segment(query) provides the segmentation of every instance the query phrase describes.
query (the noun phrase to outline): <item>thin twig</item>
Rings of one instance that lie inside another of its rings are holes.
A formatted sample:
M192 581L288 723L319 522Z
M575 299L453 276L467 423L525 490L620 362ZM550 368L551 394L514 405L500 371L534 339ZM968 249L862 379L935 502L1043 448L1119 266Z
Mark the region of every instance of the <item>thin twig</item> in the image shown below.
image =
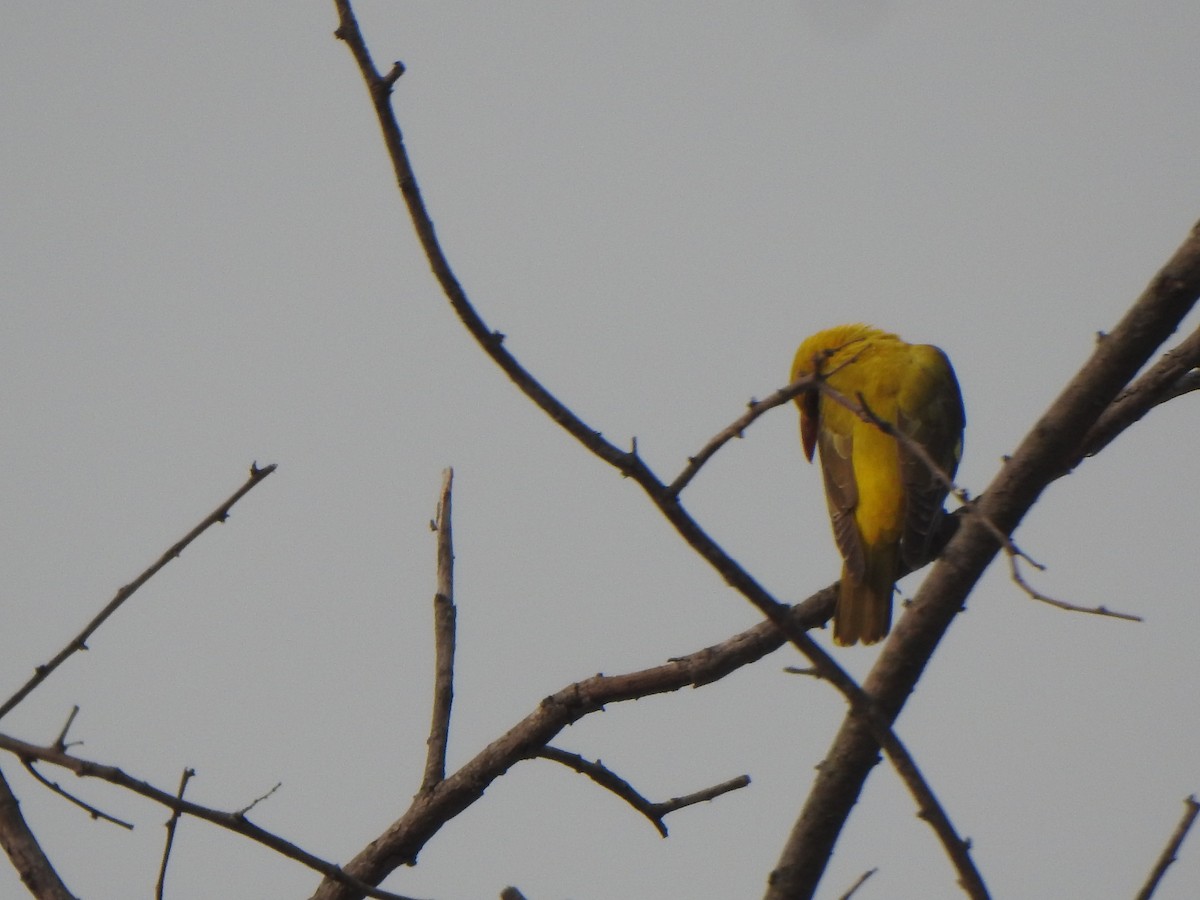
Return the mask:
M648 819L663 838L668 837L668 830L661 817L655 814L653 802L644 797L629 783L599 761L588 760L580 755L549 746L543 746L530 753L530 758L540 758L557 762L587 777L597 784L619 797Z
M105 620L110 616L147 581L172 560L180 556L184 549L212 525L224 522L229 516L231 509L237 501L277 468L275 463L262 468L253 462L247 482L179 541L172 546L153 564L136 579L118 590L112 600L50 661L36 668L34 676L0 706L0 719L13 709L67 659L76 652L87 649L86 642Z
M431 728L427 743L427 756L421 792L428 792L444 780L453 692L453 676L456 639L456 613L453 590L453 556L451 506L453 470L448 468L443 471L442 487L435 520L437 528L437 582L434 600L435 674Z
M1094 456L1114 439L1159 405L1200 387L1200 327L1176 346L1162 355L1158 361L1119 394L1083 437L1076 455L1064 469L1064 474L1085 457Z
M1178 851L1200 812L1200 803L1193 794L1185 799L1185 813L1156 863L1145 884L1137 895L1136 900L1150 900L1169 866L1176 861Z
M689 794L653 804L653 809L658 815L663 816L674 811L704 802L710 801L726 793L747 787L752 783L749 775L741 775L716 785Z
M107 813L75 796L55 782L42 775L34 765L32 760L23 760L23 764L31 776L45 787L87 812L92 818L105 821L131 831L135 828L133 823L118 818Z
M878 871L876 867L864 872L855 882L838 900L848 900L862 887L864 883Z
M277 792L282 787L282 782L278 782L267 791L254 799L246 806L235 811L233 815L242 819L259 804L267 800Z
M179 809L174 809L165 826L167 834L155 893L156 900L163 900L165 887L165 879L169 860L176 832L177 824L181 816ZM195 775L195 770L186 767L182 773L180 783L176 795L177 800L182 800L189 780Z
M711 800L725 793L748 786L750 782L749 776L744 775L688 795L666 801L656 802L648 800L629 783L598 760L593 761L574 753L549 746L543 746L530 754L530 758L541 758L557 762L585 776L621 798L650 821L663 838L668 837L668 829L662 818L671 812L695 804Z
M55 742L55 746L65 751L71 746L66 740L69 730L80 710L79 705L74 705L58 737Z
M1103 606L1089 607L1081 606L1046 595L1032 587L1023 576L1018 565L1018 554L1006 553L1009 564L1011 580L1015 583L1031 598L1038 601L1066 611L1077 612L1100 616L1115 618L1127 621L1140 622L1144 621L1142 617L1137 615L1111 610Z
M747 405L746 411L707 442L703 448L694 456L689 458L684 468L668 487L669 492L677 497L709 459L728 442L735 438L741 438L746 428L758 418L770 410L787 402L813 388L817 377L809 375L802 378L774 392L762 401L752 399Z

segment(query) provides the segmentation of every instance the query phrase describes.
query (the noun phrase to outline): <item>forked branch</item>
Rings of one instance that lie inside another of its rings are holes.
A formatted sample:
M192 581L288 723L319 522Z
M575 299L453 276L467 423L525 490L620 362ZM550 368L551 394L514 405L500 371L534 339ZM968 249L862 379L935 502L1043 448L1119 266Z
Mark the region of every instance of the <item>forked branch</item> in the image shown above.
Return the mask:
M417 235L434 274L456 314L483 349L537 406L595 455L638 484L685 542L782 632L812 664L816 672L844 695L854 714L885 748L897 743L886 718L879 715L870 697L805 631L795 628L786 606L770 595L741 565L724 551L680 505L676 491L662 482L633 449L627 452L616 447L553 395L503 347L503 335L489 329L475 309L452 270L439 242L408 158L400 128L389 101L392 85L375 68L348 0L335 0L340 22L335 35L348 44L368 88L399 187ZM411 859L394 848L393 835L404 831L402 819L350 864L357 876L376 883L396 866ZM956 837L942 814L952 839L946 849L959 869L962 882L983 884L964 850L966 844Z
M626 780L599 761L588 760L580 755L549 746L545 746L530 754L530 758L541 758L557 762L589 778L625 801L650 821L663 838L668 837L668 830L663 820L667 814L682 808L711 800L725 793L748 786L750 782L749 776L743 775L685 796L658 802L650 801L642 795Z
M26 763L38 760L67 769L79 777L96 778L139 795L170 809L204 820L250 839L306 866L353 891L355 896L367 896L384 900L414 900L405 896L378 889L355 878L335 864L306 851L277 835L250 822L246 817L246 810L228 812L207 807L188 801L134 777L117 767L79 758L55 746L40 746L0 733L0 749L13 754Z

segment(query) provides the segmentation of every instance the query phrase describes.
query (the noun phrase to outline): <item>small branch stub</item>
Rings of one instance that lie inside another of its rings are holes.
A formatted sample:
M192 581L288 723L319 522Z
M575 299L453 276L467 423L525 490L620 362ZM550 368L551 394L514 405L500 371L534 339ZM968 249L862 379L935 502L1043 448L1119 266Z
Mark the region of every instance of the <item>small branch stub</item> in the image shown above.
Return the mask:
M435 519L437 570L434 600L435 676L431 730L427 742L427 757L421 792L428 792L444 780L450 718L453 699L453 671L456 640L456 613L453 590L452 495L453 469L447 468L443 473L443 481Z

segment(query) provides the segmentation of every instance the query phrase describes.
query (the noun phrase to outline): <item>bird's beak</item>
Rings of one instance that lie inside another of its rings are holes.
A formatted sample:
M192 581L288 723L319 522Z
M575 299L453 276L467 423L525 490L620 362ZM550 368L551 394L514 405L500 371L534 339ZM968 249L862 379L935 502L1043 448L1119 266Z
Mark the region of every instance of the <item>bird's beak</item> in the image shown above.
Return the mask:
M819 427L818 405L819 401L819 392L815 388L803 394L796 399L800 408L802 445L807 459L811 462L814 455Z

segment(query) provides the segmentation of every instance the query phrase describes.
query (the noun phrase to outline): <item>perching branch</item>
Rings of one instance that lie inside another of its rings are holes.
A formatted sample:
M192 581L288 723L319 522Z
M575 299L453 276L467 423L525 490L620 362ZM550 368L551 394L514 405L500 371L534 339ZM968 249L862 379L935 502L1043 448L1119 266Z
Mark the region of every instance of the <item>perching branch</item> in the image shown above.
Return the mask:
M1107 609L1103 606L1087 607L1054 598L1040 592L1031 586L1021 573L1019 564L1022 559L1040 571L1045 568L1017 545L1015 541L994 523L980 515L977 503L937 463L921 444L899 428L876 414L861 395L853 401L830 387L824 377L820 378L813 387L864 421L871 424L900 443L908 453L915 457L961 504L964 515L979 517L981 526L985 527L1001 546L1009 563L1011 580L1030 598L1063 610L1139 622L1143 621L1140 616Z
M978 501L980 514L1010 535L1050 482L1067 468L1081 440L1148 358L1165 341L1200 296L1200 228L1196 227L1119 323L1028 434ZM1000 545L978 516L966 516L883 648L863 687L883 716L894 722L936 647ZM813 896L844 823L858 798L878 752L878 740L861 722L847 715L783 850L766 896L770 900L791 900Z
M443 481L434 525L437 533L437 584L434 599L435 679L431 729L427 744L427 756L421 792L428 792L444 779L451 709L453 697L453 671L456 636L456 613L453 594L453 554L451 516L451 497L453 470L448 467L443 473Z
M159 559L131 583L121 588L107 605L89 622L87 626L50 661L37 667L32 678L0 706L0 718L7 714L68 658L76 652L87 649L86 642L105 620L110 616L145 583L173 559L181 555L184 549L213 524L224 522L229 516L231 509L236 502L276 469L276 463L260 469L256 463L252 463L249 478L245 484L180 540L166 551Z

